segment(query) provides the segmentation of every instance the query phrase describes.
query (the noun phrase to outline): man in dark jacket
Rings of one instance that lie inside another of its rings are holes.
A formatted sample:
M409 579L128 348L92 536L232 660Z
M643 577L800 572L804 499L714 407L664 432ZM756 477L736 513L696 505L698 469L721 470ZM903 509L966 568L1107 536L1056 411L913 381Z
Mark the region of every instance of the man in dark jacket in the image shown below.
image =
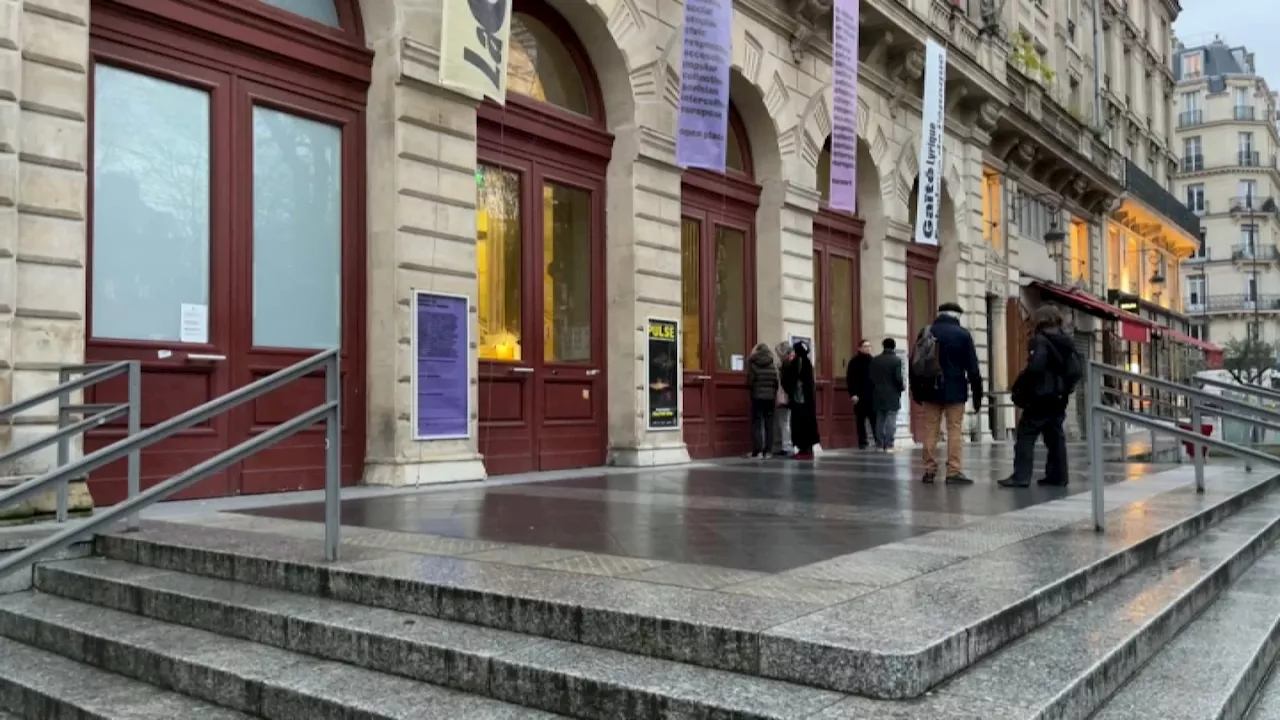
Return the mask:
M936 448L945 420L947 440L946 471L945 479L948 484L972 484L972 480L963 474L963 429L964 407L971 394L975 412L980 412L983 394L983 383L975 344L968 330L961 326L959 318L963 311L957 303L947 302L940 305L938 316L930 327L922 329L916 342L927 332L933 334L940 373L933 380L923 381L914 376L910 379L912 399L922 406L925 426L924 451L925 469L923 483L934 483L939 469Z
M1065 414L1071 389L1067 378L1069 361L1076 351L1073 341L1062 329L1064 322L1062 314L1053 306L1042 306L1036 310L1033 318L1035 329L1027 365L1015 381L1012 390L1014 403L1022 410L1016 431L1014 471L1010 477L998 482L1003 487L1028 487L1032 473L1034 446L1037 439L1043 436L1048 452L1045 477L1038 482L1043 485L1065 486L1068 481L1066 438L1064 430Z
M883 352L871 360L869 371L871 391L870 403L873 414L873 432L877 448L892 453L897 423L897 416L901 406L901 395L905 390L903 362L896 352L896 341L892 338L887 338L882 341Z
M747 377L751 399L752 450L751 457L768 457L773 447L774 425L774 414L780 382L780 377L773 352L766 343L759 343L748 360Z
M871 393L871 365L872 359L870 342L864 338L856 355L849 361L846 374L846 383L848 392L854 405L858 447L865 450L868 446L867 426L872 422L873 415Z

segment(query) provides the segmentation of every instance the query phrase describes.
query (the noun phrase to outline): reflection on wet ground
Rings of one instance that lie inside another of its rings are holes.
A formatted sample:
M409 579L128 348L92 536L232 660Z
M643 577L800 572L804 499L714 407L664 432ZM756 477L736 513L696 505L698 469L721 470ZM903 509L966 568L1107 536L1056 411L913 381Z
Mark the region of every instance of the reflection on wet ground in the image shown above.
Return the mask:
M893 455L849 451L822 455L816 462L732 460L677 467L461 489L436 489L418 494L354 499L343 502L343 524L387 530L430 534L766 572L779 572L849 553L1087 491L1083 447L1071 447L1072 475L1067 488L999 489L993 481L1010 473L1013 453L1008 445L985 445L966 448L966 471L978 482L972 486L925 485L919 482L922 466L919 450ZM323 506L317 503L248 510L248 514L322 522ZM1107 466L1108 483L1137 478L1169 466L1115 463Z

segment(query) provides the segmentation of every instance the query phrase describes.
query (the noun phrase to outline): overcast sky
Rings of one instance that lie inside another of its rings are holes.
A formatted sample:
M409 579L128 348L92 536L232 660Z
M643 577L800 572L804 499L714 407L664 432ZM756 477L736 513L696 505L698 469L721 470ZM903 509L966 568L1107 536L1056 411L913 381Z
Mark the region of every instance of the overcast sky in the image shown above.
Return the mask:
M1280 43L1275 42L1280 33L1280 14L1276 0L1181 0L1182 10L1174 25L1175 35L1190 47L1211 43L1216 33L1230 46L1244 45L1249 51L1254 52L1257 69L1273 91L1280 89Z

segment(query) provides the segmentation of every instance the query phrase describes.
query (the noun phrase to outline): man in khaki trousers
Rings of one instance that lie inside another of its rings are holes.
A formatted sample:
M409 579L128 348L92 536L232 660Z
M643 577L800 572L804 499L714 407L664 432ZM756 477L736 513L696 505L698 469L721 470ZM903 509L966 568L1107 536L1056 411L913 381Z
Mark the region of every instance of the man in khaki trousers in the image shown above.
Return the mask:
M932 350L936 357L936 375L926 380L918 375L916 355L912 361L911 393L913 401L921 406L925 426L924 449L925 471L922 480L925 484L934 483L941 467L935 453L944 422L946 423L947 451L945 466L945 483L955 485L965 485L974 482L963 474L963 423L965 406L971 395L975 412L980 411L983 397L983 381L974 342L968 330L960 325L961 308L957 303L949 302L940 305L938 316L930 327L922 329L914 352L918 356L921 351L921 340L928 332L934 339Z

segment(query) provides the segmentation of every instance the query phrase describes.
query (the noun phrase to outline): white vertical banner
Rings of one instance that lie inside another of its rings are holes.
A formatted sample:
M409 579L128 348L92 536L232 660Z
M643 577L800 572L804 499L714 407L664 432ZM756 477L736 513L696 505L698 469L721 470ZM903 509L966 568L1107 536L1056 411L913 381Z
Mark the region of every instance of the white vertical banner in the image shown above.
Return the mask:
M914 241L919 244L938 245L941 231L941 213L943 170L942 160L943 152L946 63L946 49L940 44L929 38L926 44L926 57L924 87L922 102L921 142L918 166L918 190L915 234Z

